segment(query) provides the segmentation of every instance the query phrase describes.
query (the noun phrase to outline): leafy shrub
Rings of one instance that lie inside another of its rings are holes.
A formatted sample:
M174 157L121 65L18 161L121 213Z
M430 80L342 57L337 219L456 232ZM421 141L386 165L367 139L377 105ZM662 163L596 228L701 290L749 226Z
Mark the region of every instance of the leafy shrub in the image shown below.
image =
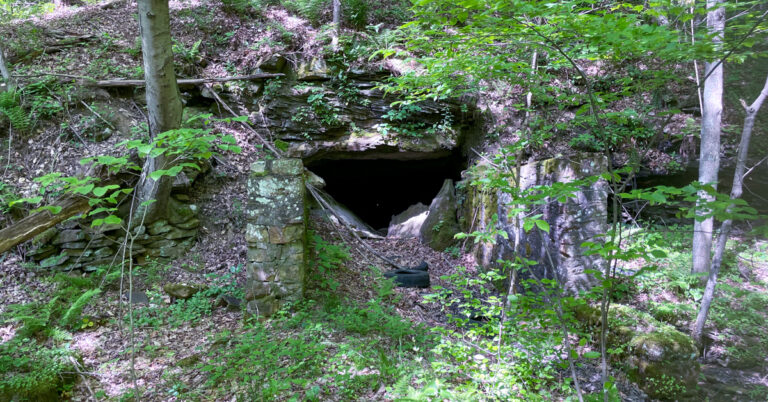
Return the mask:
M44 338L55 332L57 323L70 329L77 329L80 323L82 310L94 297L101 292L97 289L93 289L94 283L88 278L78 278L63 274L58 274L50 280L57 283L57 289L47 302L38 302L10 305L2 317L5 321L18 322L23 324L17 331L17 337L26 338L40 335Z
M23 400L60 400L60 392L65 380L73 380L71 358L76 355L66 346L45 346L33 340L17 336L10 341L0 344L0 374L0 400L10 400L16 398Z
M629 108L619 112L609 112L601 116L605 125L601 128L591 116L578 116L572 123L573 129L586 131L571 139L569 146L590 151L601 151L607 149L612 149L636 142L642 142L651 139L654 135L654 130L646 125L635 111Z
M369 0L347 0L342 3L342 14L346 23L347 23L352 27L359 30L364 29L368 22L369 14Z
M326 98L326 94L324 88L318 87L314 87L310 89L310 93L307 99L308 106L299 107L292 118L293 121L300 122L308 122L313 116L325 125L331 127L338 127L341 123L339 112L339 108L333 104Z

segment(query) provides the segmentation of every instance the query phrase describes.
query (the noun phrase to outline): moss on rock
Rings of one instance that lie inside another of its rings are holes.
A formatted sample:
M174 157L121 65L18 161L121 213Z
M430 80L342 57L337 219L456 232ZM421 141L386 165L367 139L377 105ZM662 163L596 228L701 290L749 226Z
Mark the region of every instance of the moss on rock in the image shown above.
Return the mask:
M607 339L609 348L622 351L615 356L627 362L629 366L626 371L630 379L638 384L652 399L673 399L685 394L692 394L695 390L700 368L697 358L697 350L691 338L670 325L659 321L649 314L626 305L614 304L610 306L608 315L609 329ZM599 339L600 309L587 304L575 305L572 310L577 320L592 331L595 339Z

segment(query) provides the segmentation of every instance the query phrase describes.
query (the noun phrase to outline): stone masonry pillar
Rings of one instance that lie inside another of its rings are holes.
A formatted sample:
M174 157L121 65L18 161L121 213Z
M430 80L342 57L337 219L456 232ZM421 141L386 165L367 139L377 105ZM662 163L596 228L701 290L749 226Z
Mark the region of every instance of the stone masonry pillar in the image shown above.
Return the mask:
M305 194L303 164L300 159L280 159L276 160L259 161L252 164L247 186L248 197L247 214L248 220L245 237L248 244L248 257L246 290L247 312L254 315L268 317L277 311L283 303L299 300L302 296L306 262L306 220L304 204Z

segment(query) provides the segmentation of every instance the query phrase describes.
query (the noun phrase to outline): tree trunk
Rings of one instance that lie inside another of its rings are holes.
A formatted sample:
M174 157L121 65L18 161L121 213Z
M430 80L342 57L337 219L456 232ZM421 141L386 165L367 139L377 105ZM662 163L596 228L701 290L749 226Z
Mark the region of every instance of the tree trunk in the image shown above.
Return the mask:
M732 219L727 219L722 225L710 271L700 307L692 334L692 338L697 344L701 344L701 339L708 314L714 295L718 273L722 262L726 244L732 225ZM762 91L752 105L748 106L742 101L746 110L746 115L739 148L731 193L731 199L738 199L742 194L743 181L750 140L756 116L763 102L768 96L768 77Z
M333 0L333 15L334 35L332 39L332 48L334 51L338 51L338 45L340 33L341 15L341 0Z
M723 63L716 60L705 64L705 75L701 131L701 145L699 165L699 183L717 185L719 165L723 87ZM711 217L701 221L695 220L694 225L692 256L692 273L706 273L710 266L710 258L714 221ZM707 0L707 26L710 33L714 35L712 40L715 47L720 49L722 45L725 22L725 11L722 5L723 0ZM711 197L702 191L698 196L711 202ZM707 211L697 211L702 216Z
M10 73L7 67L4 54L4 50L1 43L0 46L0 74L6 83L8 89L12 89L12 85Z
M145 73L147 106L148 110L150 134L152 138L159 133L179 128L182 117L182 102L175 77L170 29L168 0L138 0L140 30L142 41L143 64ZM156 157L147 157L138 186L137 197L142 206L137 209L137 217L146 223L154 221L165 215L172 185L171 177L164 176L157 180L149 179L149 174L160 169L169 169L169 162L164 155ZM152 204L145 204L153 199Z

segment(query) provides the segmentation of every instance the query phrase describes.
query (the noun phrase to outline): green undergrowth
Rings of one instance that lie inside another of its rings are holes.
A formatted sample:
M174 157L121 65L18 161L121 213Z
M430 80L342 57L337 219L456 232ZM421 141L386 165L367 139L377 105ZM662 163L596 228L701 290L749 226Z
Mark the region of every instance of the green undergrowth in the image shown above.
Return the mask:
M241 331L225 331L211 335L211 346L198 364L186 370L207 373L203 389L177 384L174 389L183 391L179 398L216 398L234 394L245 400L353 400L376 399L414 400L544 400L573 393L570 384L560 379L561 361L553 357L558 355L562 342L557 332L538 330L552 317L526 313L526 303L536 303L531 299L512 302L519 316L527 324L499 326L498 299L488 295L490 302L481 302L474 299L453 309L449 305L450 294L436 288L437 295L431 299L450 309L448 327L427 327L403 318L395 308L400 297L392 280L383 280L377 267L358 274L358 285L369 289L367 300L342 293L341 281L350 280L351 271L345 267L350 255L346 246L328 242L313 234L313 261L310 265L308 293L302 302L286 306L271 319L263 321L249 320ZM449 278L465 291L479 283L475 281L462 281L461 273ZM497 277L491 276L478 280L485 283ZM467 320L464 313L470 311L473 319Z
M725 351L721 359L728 362L730 368L749 369L763 366L768 355L768 285L759 281L760 276L750 272L755 269L768 267L768 244L758 239L742 238L729 241L727 247L707 325L707 331L715 338L715 342L725 345ZM635 300L634 305L640 309L646 311L657 320L671 324L685 333L689 333L690 325L695 319L704 289L704 280L690 273L691 254L690 249L692 229L689 225L668 227L648 227L636 232L636 241L658 240L667 256L655 261L657 268L645 271L633 278L632 285L628 292L628 298Z
M72 359L77 359L77 354L68 346L69 334L60 331L48 341L40 342L34 339L17 336L7 342L0 344L0 400L28 400L32 401L47 400L59 400L71 393L74 369Z
M75 379L73 366L77 358L76 352L69 347L72 332L84 329L82 314L84 308L95 300L101 292L96 286L93 279L80 277L60 273L44 279L53 286L53 290L44 300L23 304L9 305L0 317L1 322L13 324L16 330L14 337L0 345L0 400L57 400L71 394L72 384Z

